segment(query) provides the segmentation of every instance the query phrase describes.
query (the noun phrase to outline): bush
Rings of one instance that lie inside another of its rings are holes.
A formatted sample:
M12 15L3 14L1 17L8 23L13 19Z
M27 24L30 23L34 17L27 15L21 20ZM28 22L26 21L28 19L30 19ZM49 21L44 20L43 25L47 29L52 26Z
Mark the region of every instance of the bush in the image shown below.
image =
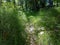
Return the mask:
M27 45L26 40L27 35L24 29L24 27L20 21L18 17L18 10L15 10L17 9L13 7L15 6L10 3L4 3L6 4L2 4L2 6L0 8L0 45ZM8 5L7 6L7 4L8 4Z

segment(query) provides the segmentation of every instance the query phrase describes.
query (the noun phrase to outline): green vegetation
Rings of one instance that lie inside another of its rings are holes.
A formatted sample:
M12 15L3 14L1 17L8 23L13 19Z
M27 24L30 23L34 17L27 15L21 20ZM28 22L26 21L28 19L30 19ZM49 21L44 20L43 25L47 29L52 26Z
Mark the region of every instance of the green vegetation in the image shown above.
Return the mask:
M59 21L60 17L60 7L56 7L48 8L44 7L46 8L39 8L38 10L37 5L39 5L38 2L39 1L41 0L36 1L36 0L35 1L34 3L34 0L33 1L31 0L32 3L30 5L30 0L29 1L25 0L26 1L22 0L20 0L16 1L18 0L14 0L12 1L8 0L5 2L1 0L0 1L0 45L60 45L60 19ZM23 3L24 2L26 3Z

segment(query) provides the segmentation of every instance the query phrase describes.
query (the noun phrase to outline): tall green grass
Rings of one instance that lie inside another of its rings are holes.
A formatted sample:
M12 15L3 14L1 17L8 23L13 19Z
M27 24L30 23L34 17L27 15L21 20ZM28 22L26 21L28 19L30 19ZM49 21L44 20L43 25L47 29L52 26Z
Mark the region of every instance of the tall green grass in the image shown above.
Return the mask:
M33 12L31 13L27 12L29 13L25 13L19 9L21 8L19 7L15 7L14 4L10 3L3 3L1 7L0 8L0 45L30 45L29 41L30 43L30 39L26 39L31 37L27 37L29 36L29 31L28 33L29 29L26 29L28 30L25 29L30 26L30 23L34 28L34 32L33 30L34 34L31 35L32 37L35 36L37 37L33 37L37 39L35 40L38 44L39 45L60 45L60 42L59 44L60 40L59 37L60 39L60 34L59 36L60 32L59 29L60 31L60 27L59 27L56 29L56 26L60 24L60 20L59 22L60 16L59 17L60 13L59 9L60 9L60 8L56 8L57 9L54 8L46 10L47 9L42 9L38 12ZM46 28L42 31L41 29L38 28L42 27ZM55 32L55 29L57 30L59 31ZM27 27L25 26L27 25L25 24L29 24L27 26ZM44 32L42 35L41 32Z
M0 7L0 45L27 45L26 41L27 37L27 33L26 33L23 19L19 19L22 18L21 15L21 13L18 14L18 12L17 8L15 8L13 4L9 3L5 3L1 5L3 6Z

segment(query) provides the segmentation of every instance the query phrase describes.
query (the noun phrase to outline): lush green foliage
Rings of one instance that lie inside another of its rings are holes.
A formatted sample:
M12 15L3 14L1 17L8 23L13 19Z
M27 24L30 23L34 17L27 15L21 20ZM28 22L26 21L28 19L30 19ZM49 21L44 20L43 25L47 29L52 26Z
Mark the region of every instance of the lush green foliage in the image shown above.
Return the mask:
M4 5L0 7L0 45L27 45L26 41L27 35L26 31L24 30L25 28L24 23L25 23L21 16L23 14L20 14L20 11L18 15L18 11L15 7L14 9L14 5L10 3L6 3L1 5ZM20 18L21 18L21 19L20 20Z
M3 3L1 4L0 9L0 45L31 45L31 41L33 44L34 45L34 44L37 45L60 45L60 38L59 40L60 36L60 23L59 18L60 20L60 7L49 8L45 8L41 9L38 11L33 12L23 11L24 9L22 8L25 8L24 3L23 6L21 6L22 4L20 6L16 5L13 3L9 1L10 2ZM31 8L29 6L28 4L28 8ZM32 8L34 8L33 5ZM29 1L28 2L30 5Z

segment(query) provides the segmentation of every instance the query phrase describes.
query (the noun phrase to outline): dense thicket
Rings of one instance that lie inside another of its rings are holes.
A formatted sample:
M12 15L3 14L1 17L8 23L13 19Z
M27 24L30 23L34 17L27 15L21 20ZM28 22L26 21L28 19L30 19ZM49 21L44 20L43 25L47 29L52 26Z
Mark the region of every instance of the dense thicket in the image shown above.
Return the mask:
M0 45L60 45L60 19L59 21L60 17L60 7L46 8L41 8L40 10L40 6L45 7L45 1L43 0L44 1L40 0L9 0L3 1L5 0L0 0ZM36 11L31 13L29 12L28 14L28 11ZM41 3L44 2L43 4Z

